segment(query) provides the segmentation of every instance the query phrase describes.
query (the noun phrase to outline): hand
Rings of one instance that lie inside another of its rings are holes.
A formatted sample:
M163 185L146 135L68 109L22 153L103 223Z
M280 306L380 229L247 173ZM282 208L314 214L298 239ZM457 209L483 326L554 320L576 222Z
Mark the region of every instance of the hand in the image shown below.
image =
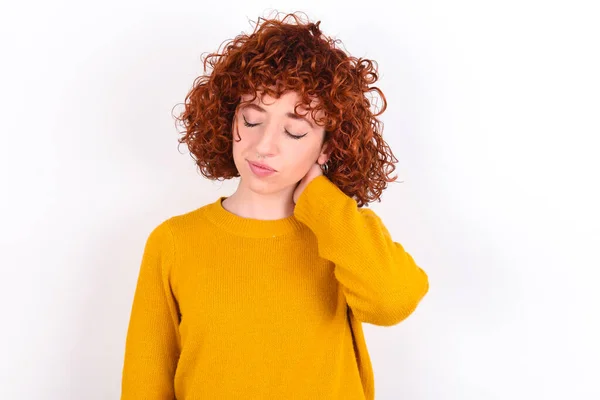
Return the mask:
M306 174L299 183L295 190L293 194L293 201L295 205L299 197L304 190L312 180L319 176L323 175L322 169L320 164L314 163Z

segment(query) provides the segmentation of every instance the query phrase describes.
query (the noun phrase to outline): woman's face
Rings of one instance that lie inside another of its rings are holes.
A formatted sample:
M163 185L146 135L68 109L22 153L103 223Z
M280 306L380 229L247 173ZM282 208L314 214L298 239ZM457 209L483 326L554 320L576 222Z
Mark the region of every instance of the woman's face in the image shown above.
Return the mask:
M278 99L260 93L252 103L240 104L234 117L233 130L233 156L243 184L253 191L265 194L277 192L287 189L293 190L295 186L304 176L315 162L324 163L327 159L323 142L325 132L323 127L316 124L304 107L298 107L298 114L294 114L294 106L301 100L296 92L287 92ZM276 171L267 176L254 172L249 163L253 162L263 163ZM242 102L253 98L250 94L241 97ZM239 129L239 138L235 131Z

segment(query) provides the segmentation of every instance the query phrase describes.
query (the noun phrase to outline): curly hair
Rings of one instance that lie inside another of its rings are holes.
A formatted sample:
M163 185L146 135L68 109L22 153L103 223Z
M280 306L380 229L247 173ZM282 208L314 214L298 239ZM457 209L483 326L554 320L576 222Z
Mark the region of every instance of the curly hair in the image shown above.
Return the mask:
M398 161L381 135L383 124L378 118L385 110L388 104L380 88L370 86L378 80L377 62L367 59L353 57L335 45L341 42L324 36L319 27L321 22L305 22L294 12L280 20L259 18L254 31L249 35L243 33L225 43L223 50L208 54L204 60L204 75L197 77L185 99L185 109L174 119L185 128L177 142L186 144L202 175L211 180L229 179L239 176L232 154L232 126L234 116L243 94L257 95L260 90L277 99L285 90L298 92L303 104L315 121L325 129L324 142L327 142L328 166L327 177L347 195L354 198L359 208L379 198L389 182L396 181L397 176L388 177L395 169L394 163ZM371 103L366 95L372 92L380 94L383 104L377 113L371 112ZM311 108L311 101L314 97L320 100ZM321 120L314 118L319 111L323 111ZM208 63L213 72L206 75Z

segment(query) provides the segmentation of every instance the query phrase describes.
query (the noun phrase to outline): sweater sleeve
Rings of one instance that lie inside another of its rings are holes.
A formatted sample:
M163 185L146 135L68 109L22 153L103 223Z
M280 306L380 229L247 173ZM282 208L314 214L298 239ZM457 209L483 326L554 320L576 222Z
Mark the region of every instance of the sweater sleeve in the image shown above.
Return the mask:
M382 326L391 326L397 324L409 316L416 308L429 289L428 276L415 262L412 256L404 250L402 245L392 240L388 231L378 216L371 209L359 209L355 200L344 193L325 176L321 175L311 181L305 188L298 199L294 212L297 218L311 229L317 238L318 250L320 256L333 262L335 276L343 289L349 306L354 314L360 321Z
M174 377L180 351L179 322L178 307L170 287L169 278L174 258L174 240L166 220L153 230L146 241L133 300L126 340L122 379L121 400L174 400Z

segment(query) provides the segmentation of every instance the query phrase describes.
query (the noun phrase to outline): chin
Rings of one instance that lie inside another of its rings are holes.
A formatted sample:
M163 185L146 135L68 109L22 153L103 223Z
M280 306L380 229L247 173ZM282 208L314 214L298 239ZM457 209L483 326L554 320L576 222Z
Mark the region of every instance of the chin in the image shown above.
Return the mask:
M268 195L273 194L280 193L289 189L296 185L299 182L283 182L279 179L275 180L269 180L261 179L255 176L251 171L247 171L247 174L241 174L241 180L240 185L253 192L264 195Z

